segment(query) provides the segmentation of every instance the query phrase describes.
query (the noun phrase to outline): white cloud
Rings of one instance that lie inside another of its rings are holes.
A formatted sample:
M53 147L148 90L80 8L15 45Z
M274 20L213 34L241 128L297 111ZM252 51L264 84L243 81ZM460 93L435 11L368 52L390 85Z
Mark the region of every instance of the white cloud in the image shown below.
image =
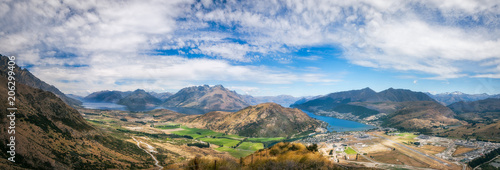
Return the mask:
M488 0L481 1L469 0L460 1L446 0L405 1L387 0L335 1L326 0L268 1L245 1L224 3L209 1L165 1L157 0L144 2L135 0L115 1L80 1L74 0L52 1L20 0L0 2L0 53L5 54L18 54L22 65L34 64L32 71L42 78L65 90L76 91L81 88L90 90L121 89L130 90L141 84L155 89L181 87L198 80L247 81L265 84L287 84L296 82L329 83L340 81L319 73L321 70L307 69L306 74L300 71L280 70L255 63L267 57L284 64L290 64L297 60L323 60L327 56L289 57L300 48L327 45L341 48L343 58L354 64L367 67L401 71L407 74L414 72L429 74L428 79L446 79L464 77L480 77L499 78L500 44L500 1ZM203 54L209 57L185 58L181 56L156 56L155 50L180 50L179 54ZM76 56L68 58L53 56L60 51ZM63 65L88 65L88 67L67 67Z
M252 95L257 94L261 91L260 88L256 87L246 86L229 86L231 87L226 87L229 89L238 91L242 91L244 93L242 94L248 95Z
M188 86L194 81L218 81L255 82L265 84L289 84L295 82L329 82L325 75L317 74L295 74L274 70L264 66L234 66L223 60L203 59L189 59L177 56L125 56L108 54L92 56L91 67L70 68L60 67L36 67L32 70L37 76L43 80L51 80L53 84L68 93L83 94L96 91L109 89L124 90L133 90L139 88L146 89L151 91L165 89L179 89Z

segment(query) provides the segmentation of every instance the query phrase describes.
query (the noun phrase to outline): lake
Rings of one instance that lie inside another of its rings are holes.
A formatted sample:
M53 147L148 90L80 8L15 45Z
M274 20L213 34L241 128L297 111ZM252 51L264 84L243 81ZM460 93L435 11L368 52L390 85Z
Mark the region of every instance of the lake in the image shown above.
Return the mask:
M311 117L325 122L329 124L327 128L329 132L336 131L336 132L355 131L359 131L368 130L373 128L377 128L375 126L363 124L358 122L348 120L333 118L335 117L320 116L304 110L301 110L310 116Z
M123 105L119 105L114 103L103 103L83 102L83 107L91 109L111 110L134 111L134 112L141 111L150 111L156 109L166 109L174 111L180 113L193 115L194 114L203 114L208 112L211 110L204 110L187 108L173 107L167 107L169 108L158 106L141 108L140 110L134 109L129 108ZM358 122L341 119L339 119L332 117L322 116L316 115L310 112L302 110L311 117L325 122L329 124L328 128L327 126L328 131L344 132L345 131L361 131L371 129L376 127L364 124Z
M126 106L113 103L85 102L81 105L85 108L91 109L110 110L133 111L131 112L144 112L153 110L158 109L166 109L174 111L180 113L193 115L194 114L203 114L208 112L211 110L205 110L188 108L174 107L164 107L160 106L148 107L142 107L130 108Z
M87 102L83 102L82 105L84 108L93 109L110 110L117 110L128 111L125 105L120 105L113 103L103 103Z

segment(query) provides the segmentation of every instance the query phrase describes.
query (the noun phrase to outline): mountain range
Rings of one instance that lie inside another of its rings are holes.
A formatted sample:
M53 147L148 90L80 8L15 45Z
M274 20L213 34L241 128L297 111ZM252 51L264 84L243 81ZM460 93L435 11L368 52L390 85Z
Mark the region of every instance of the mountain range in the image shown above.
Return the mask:
M456 113L458 119L468 122L465 126L456 127L440 134L440 135L461 138L469 138L492 141L500 142L500 99L496 98L488 98L482 100L467 102L462 101L458 102L448 105L448 107Z
M339 106L355 102L392 102L415 101L435 101L427 95L423 93L419 92L414 92L409 90L401 89L396 89L390 88L386 90L382 91L378 93L369 88L363 88L365 89L345 91L341 92L331 93L327 95L306 101L300 104L294 104L290 106L310 111L312 112L320 110L335 110Z
M101 102L112 103L116 103L125 97L131 94L132 93L128 91L126 92L118 91L114 91L104 90L106 91L101 91L92 93L87 96L83 98L83 101L92 102Z
M387 116L381 116L375 121L381 121L381 125L389 127L393 127L407 130L428 131L428 129L433 127L460 124L460 121L455 118L455 113L448 108L438 103L426 94L421 92L415 92L404 89L395 89L391 88L377 93L368 87L363 89L339 92L333 93L304 102L300 104L295 104L290 107L298 108L317 113L320 112L324 114L333 113L347 114L355 116L357 121L364 120L369 120L373 121L372 116L383 114Z
M496 98L487 98L487 99L475 101L467 102L462 101L451 104L447 106L457 114L459 118L472 123L488 123L486 124L492 123L496 121L500 118L500 99Z
M242 95L242 96L247 103L251 105L256 105L258 104L271 102L279 104L282 106L287 107L294 103L301 98L288 95L268 96L256 96L246 95Z
M453 92L450 92L437 94L425 93L437 101L443 104L444 105L449 105L456 102L465 101L465 102L474 101L480 100L488 98L500 98L500 94L494 95L489 95L485 93L481 94L468 94L457 91Z
M216 85L211 87L207 85L201 86L196 86L184 88L175 94L166 99L162 105L166 107L178 107L199 109L208 110L215 110L224 111L239 110L250 105L238 94L234 91L230 91L221 85Z
M136 111L145 110L147 106L148 107L153 107L158 105L162 103L162 101L143 90L142 89L138 89L133 92L127 96L119 100L117 103L123 105L127 106L131 111Z
M156 92L150 92L148 93L155 97L163 101L167 99L168 98L173 95L173 93L167 92L158 93Z

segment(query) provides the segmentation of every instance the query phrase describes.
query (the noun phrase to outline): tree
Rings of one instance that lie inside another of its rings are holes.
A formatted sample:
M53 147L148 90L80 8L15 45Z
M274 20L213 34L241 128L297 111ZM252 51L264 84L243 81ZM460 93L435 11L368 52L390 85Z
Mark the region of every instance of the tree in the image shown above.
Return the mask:
M318 145L317 144L314 144L310 145L306 147L307 149L308 150L313 152L317 152L318 150Z

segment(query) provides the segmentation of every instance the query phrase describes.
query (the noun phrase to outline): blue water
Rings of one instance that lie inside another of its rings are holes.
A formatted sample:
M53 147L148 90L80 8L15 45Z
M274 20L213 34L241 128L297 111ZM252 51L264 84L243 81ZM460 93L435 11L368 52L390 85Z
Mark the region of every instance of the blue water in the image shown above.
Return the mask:
M335 117L320 116L304 110L301 110L310 116L311 117L325 122L329 124L327 128L329 132L336 131L336 132L355 131L359 131L368 130L376 127L369 125L363 124L358 122L341 119L333 118Z
M82 106L85 108L91 109L110 110L133 111L131 112L145 112L157 109L166 109L174 111L180 113L193 115L194 114L204 114L210 111L210 110L193 109L189 108L173 107L164 107L160 106L146 107L130 108L126 106L113 103L106 103L100 102L102 103L96 102L83 102Z
M87 102L83 102L82 105L84 108L93 109L110 110L118 110L127 111L127 107L123 105L119 105L114 103L101 103Z

